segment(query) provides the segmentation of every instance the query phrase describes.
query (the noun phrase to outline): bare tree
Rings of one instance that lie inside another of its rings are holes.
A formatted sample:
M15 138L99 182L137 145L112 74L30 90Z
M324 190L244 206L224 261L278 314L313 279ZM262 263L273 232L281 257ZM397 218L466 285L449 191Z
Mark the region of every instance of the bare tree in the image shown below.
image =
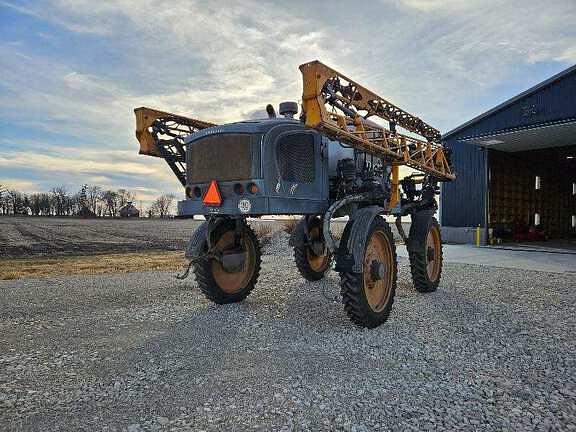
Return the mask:
M9 190L7 193L9 203L12 215L16 215L27 214L27 210L25 207L25 195L20 192L16 190Z
M54 203L50 194L48 193L40 193L40 203L39 203L41 210L41 214L45 216L49 216L55 213Z
M102 193L102 198L106 206L106 211L110 217L114 217L118 216L119 204L119 196L117 192L112 190L107 190Z
M33 216L48 216L52 214L52 200L50 195L46 193L34 193L29 196L30 209Z
M120 208L124 206L129 202L133 202L135 199L135 195L131 192L125 189L118 189L117 194L118 192L118 202L119 208Z
M7 214L8 212L7 191L4 186L0 184L0 213L3 214Z
M70 205L70 198L67 189L63 186L59 186L51 189L51 193L55 212L56 216L62 216L66 215L69 211Z
M75 214L84 217L92 217L96 215L91 209L89 204L88 195L88 185L84 184L77 194L75 198L76 204L76 210Z
M38 216L40 215L42 210L41 199L41 194L37 193L32 193L29 198L31 214L34 216Z
M23 214L28 215L30 214L31 210L31 203L28 195L27 194L23 194L23 199L22 208Z
M152 215L157 216L161 218L165 218L166 216L170 215L171 210L175 197L173 194L166 194L157 198L152 204L149 210L149 218L151 214Z
M100 186L84 184L78 192L71 195L65 186L56 186L50 189L50 192L42 192L26 194L16 190L8 190L0 184L0 215L7 215L13 214L17 215L30 214L34 216L69 216L73 215L118 217L121 208L130 202L134 202L136 198L134 193L125 189L111 190L102 190ZM172 214L175 198L174 194L164 194L155 199L147 211L148 217L155 217L166 218Z
M98 186L92 185L93 186L87 185L86 188L86 203L88 208L93 215L98 215L98 209L100 198L102 193L102 189Z

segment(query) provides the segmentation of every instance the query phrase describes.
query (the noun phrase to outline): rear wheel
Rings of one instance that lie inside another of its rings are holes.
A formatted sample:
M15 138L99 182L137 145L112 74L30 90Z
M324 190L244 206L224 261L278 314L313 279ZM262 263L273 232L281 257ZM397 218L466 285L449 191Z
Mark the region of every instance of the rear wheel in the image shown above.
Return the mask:
M259 242L251 228L247 224L243 224L241 231L241 237L239 245L235 245L235 220L226 220L216 227L212 235L213 252L218 255L234 254L244 258L238 262L225 265L214 257L203 257L194 263L194 271L199 288L207 298L218 304L223 304L239 302L245 299L253 289L257 281L261 265L261 255ZM208 243L205 239L204 251L208 253Z
M308 241L301 246L294 247L294 256L296 265L301 275L306 279L310 281L316 281L322 279L330 267L332 257L325 244L322 234L322 221L318 218L313 218L307 226L304 218L300 223L305 224L300 229L308 230L307 237Z
M362 327L374 328L385 322L388 318L391 311L394 300L397 276L397 262L395 245L390 227L379 215L372 221L366 240L365 238L363 269L363 273L345 272L341 273L341 290L344 307L351 321ZM347 242L346 234L341 242ZM345 233L351 230L347 229Z
M409 250L410 265L413 282L416 290L423 293L435 291L439 284L441 276L443 260L441 234L439 225L437 221L434 217L414 217L410 231L409 241L410 245Z

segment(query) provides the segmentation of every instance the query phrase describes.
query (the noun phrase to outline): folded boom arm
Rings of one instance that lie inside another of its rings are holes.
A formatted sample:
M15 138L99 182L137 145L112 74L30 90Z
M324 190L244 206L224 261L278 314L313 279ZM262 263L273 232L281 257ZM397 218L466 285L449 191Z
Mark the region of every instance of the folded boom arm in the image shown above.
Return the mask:
M183 186L186 186L186 156L183 139L188 135L202 129L215 126L213 123L202 121L144 107L135 108L136 122L136 136L140 144L140 154L164 158Z
M331 138L367 152L376 156L386 158L394 165L405 165L430 175L441 181L449 181L455 178L442 145L440 132L417 117L401 109L341 74L318 61L314 61L300 66L303 77L303 116L306 125L320 131ZM424 138L418 139L396 132L396 125ZM390 122L390 130L372 121L371 116Z

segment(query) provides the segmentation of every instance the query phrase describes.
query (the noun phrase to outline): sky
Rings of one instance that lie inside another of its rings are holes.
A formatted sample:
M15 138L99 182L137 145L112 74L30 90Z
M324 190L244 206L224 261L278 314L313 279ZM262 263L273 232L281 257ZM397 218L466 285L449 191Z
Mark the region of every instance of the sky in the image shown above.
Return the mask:
M263 112L266 104L301 99L302 84L298 64L318 59L445 132L576 63L576 0L524 0L520 1L466 0L275 1L119 0L0 0L0 184L27 192L49 190L54 185L64 185L74 192L84 183L97 184L105 188L125 188L135 192L138 200L148 201L164 192L183 196L182 188L162 159L138 155L133 108L145 106L220 123L252 118Z

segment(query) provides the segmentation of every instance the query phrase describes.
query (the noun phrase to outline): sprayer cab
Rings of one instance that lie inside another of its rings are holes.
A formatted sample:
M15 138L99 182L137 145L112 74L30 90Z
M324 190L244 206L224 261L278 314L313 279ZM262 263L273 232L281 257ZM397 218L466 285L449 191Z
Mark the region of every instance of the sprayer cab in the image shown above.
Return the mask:
M186 200L179 202L178 211L180 216L219 214L252 216L282 214L315 214L324 211L328 205L328 185L327 142L318 131L307 128L300 122L291 118L293 114L293 108L285 118L272 115L268 119L246 121L203 129L186 137L184 143L186 154ZM207 193L217 189L222 200L218 201L206 200Z

